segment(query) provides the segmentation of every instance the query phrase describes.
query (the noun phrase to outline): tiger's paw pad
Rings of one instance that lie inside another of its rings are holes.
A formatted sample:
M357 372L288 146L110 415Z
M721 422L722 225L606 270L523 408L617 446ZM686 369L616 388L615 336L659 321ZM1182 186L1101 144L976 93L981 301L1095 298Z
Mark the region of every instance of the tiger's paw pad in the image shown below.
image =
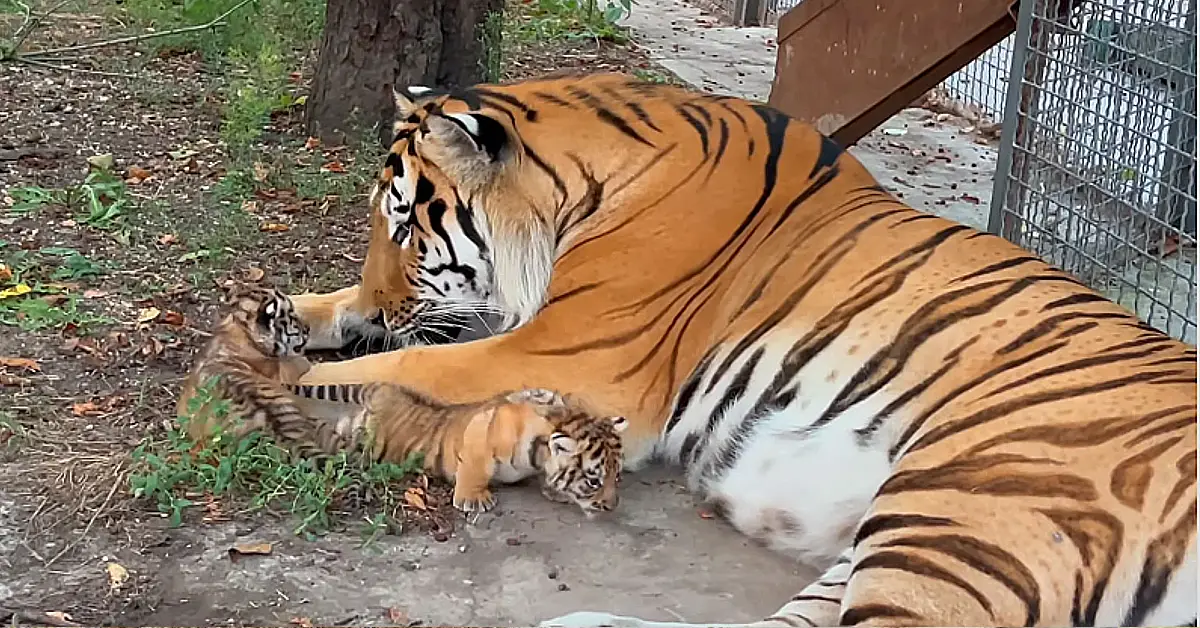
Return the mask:
M540 623L538 628L646 628L648 624L642 620L634 617L621 616L602 612L580 611L557 617Z
M539 388L524 389L510 394L507 397L510 402L517 403L527 402L542 405L552 405L557 406L565 404L563 398L557 393L551 390Z
M454 507L466 514L474 514L487 512L494 508L497 503L497 499L491 491L485 491L469 495L460 493L456 490L453 499Z

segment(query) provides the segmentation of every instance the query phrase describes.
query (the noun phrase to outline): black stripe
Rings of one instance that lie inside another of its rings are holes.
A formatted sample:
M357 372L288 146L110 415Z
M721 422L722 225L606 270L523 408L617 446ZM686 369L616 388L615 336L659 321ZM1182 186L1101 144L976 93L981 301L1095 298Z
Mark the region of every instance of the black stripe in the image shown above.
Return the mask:
M667 422L663 434L669 434L682 418L699 387L718 350L719 346L713 346L701 360L681 387L675 401L673 411Z
M485 99L493 99L501 101L510 105L518 109L524 113L527 121L535 121L537 117L537 111L531 108L521 100L509 94L481 87L476 87L475 91ZM503 109L500 107L494 107L498 109Z
M1058 308L1089 303L1102 302L1112 303L1111 300L1101 295L1089 292L1072 295L1059 299L1045 305L1041 311L1046 311Z
M550 93L542 91L533 92L535 96L555 105L574 110L578 108L575 104Z
M994 367L980 376L958 387L927 408L921 415L911 421L895 444L889 450L889 459L893 461L899 453L911 438L917 433L927 420L948 404L969 390L988 382L996 376L1016 366L1031 363L1067 345L1066 341L1043 347L1037 351Z
M975 413L965 418L935 427L925 434L908 448L909 453L925 448L953 435L1016 412L1036 406L1081 396L1103 392L1136 383L1150 382L1169 374L1161 372L1141 372L1122 378L1077 387L1043 391L1008 400Z
M823 134L820 134L818 153L817 158L808 176L809 180L818 174L821 170L835 168L838 160L843 152L842 147L835 141L831 138Z
M1133 360L1146 357L1162 351L1166 347L1152 347L1152 348L1137 352L1103 354L1060 364L1035 372L989 392L983 397L986 399L1035 382L1042 383L1046 378L1122 361Z
M956 283L973 279L986 275L1021 266L1030 263L1046 264L1043 260L1034 256L1017 256L991 264L983 268L965 275L953 279L950 283Z
M684 118L696 131L701 141L701 151L706 161L709 156L709 142L708 131L704 124L698 119L690 114L686 108L690 105L685 104L676 107L676 112Z
M1026 346L1033 341L1049 334L1059 327L1060 323L1081 318L1086 319L1100 320L1118 318L1127 318L1127 314L1106 312L1097 313L1091 312L1069 312L1052 316L1042 320L1035 326L1026 330L1015 339L997 350L997 355L1004 355L1013 352Z
M711 436L720 421L732 406L738 402L744 395L753 374L765 352L765 347L760 346L752 353L726 388L719 401L715 406L705 426L705 442Z
M576 86L569 86L568 91L585 105L592 109L600 120L612 126L626 136L647 146L654 147L653 143L645 139L622 118L606 107L600 99L583 89Z
M880 547L908 547L929 550L955 559L999 582L1026 605L1025 626L1035 626L1040 618L1040 591L1036 578L1020 559L996 545L968 536L952 534L923 537L912 537L890 540Z
M862 523L856 533L852 546L856 548L866 540L875 535L883 532L918 527L946 527L959 525L954 521L947 518L914 514L887 513L873 515Z
M890 604L879 603L857 605L843 612L839 621L839 625L844 626L871 625L873 620L879 618L886 618L906 620L915 620L920 618L908 609ZM889 622L885 625L892 625L896 622Z
M874 569L889 569L941 581L959 588L971 596L994 618L993 608L989 600L977 589L965 580L934 562L922 557L897 551L878 551L866 556L853 567L852 574L857 574ZM843 614L843 625L848 622Z
M473 221L473 211L460 202L456 204L455 211L456 221L464 236L478 248L482 254L486 254L488 247L483 238L476 228Z
M556 190L566 197L568 193L565 183L556 171L550 166L527 144L523 144L525 154L531 158L536 165L552 179Z
M841 605L841 599L827 596L800 593L801 594L794 595L789 601L794 602L813 601L820 602L824 602L834 604Z

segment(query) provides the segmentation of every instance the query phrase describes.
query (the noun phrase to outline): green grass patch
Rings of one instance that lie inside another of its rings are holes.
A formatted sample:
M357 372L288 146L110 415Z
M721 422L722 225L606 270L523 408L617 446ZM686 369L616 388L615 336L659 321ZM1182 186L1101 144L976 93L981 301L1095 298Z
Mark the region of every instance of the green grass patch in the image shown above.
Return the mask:
M510 2L504 32L504 37L525 42L585 39L606 40L621 43L628 41L625 29L617 24L618 20L631 11L631 0L537 0L529 4Z
M59 282L75 282L101 276L108 272L107 265L95 261L73 249L60 247L49 247L36 251L14 250L6 243L0 241L0 297L0 325L15 327L25 331L38 331L48 329L61 329L69 325L76 327L79 333L86 333L91 326L114 321L85 307L75 288Z
M356 509L355 501L367 500L369 512L363 513L366 523L361 532L367 543L389 529L399 530L402 522L397 516L406 486L403 480L421 470L419 456L404 464L364 463L357 457L341 453L318 464L306 459L298 459L269 439L255 432L238 441L217 428L204 444L196 444L185 429L197 410L206 404L214 413L215 423L236 425L240 418L229 416L229 402L212 397L213 381L201 387L175 429L169 430L164 440L144 440L132 453L135 469L128 479L133 496L146 500L168 517L172 526L182 525L185 513L207 498L225 501L250 512L264 510L290 513L295 519L294 533L311 537L342 527L337 516Z

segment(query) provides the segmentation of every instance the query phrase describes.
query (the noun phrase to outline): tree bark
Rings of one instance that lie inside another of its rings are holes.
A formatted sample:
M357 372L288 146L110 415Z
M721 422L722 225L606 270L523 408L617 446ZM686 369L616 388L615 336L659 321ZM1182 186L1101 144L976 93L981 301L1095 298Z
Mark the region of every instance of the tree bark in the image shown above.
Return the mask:
M481 37L484 22L490 13L502 10L504 0L328 0L325 27L311 91L306 107L306 130L328 143L341 143L362 129L374 129L381 140L389 139L393 111L392 86L417 85L449 87L470 85L484 80L484 47Z

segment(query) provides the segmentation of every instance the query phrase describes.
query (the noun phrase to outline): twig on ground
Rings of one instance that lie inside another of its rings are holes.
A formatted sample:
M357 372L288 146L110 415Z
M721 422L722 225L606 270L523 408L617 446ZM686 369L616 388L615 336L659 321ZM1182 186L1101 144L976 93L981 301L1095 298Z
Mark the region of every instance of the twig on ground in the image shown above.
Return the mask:
M17 161L27 157L32 157L44 159L56 159L66 155L66 151L59 149L54 149L30 147L8 150L0 150L0 162Z
M102 504L98 507L89 520L83 531L70 543L57 554L48 561L44 563L44 567L48 567L72 549L84 538L88 535L95 521L108 504L118 488L123 484L118 476L123 465L117 468L116 476L112 485Z
M0 608L0 622L8 623L10 622L14 625L26 624L62 627L69 627L80 626L80 624L55 617L55 616L42 612L33 612L24 610Z
M20 48L25 42L40 25L42 21L63 6L69 3L71 0L60 0L60 2L48 10L36 16L33 15L28 6L18 0L12 0L23 8L26 14L26 19L14 36L14 42L8 54L14 58L18 57Z
M201 31L225 25L223 20L247 4L252 0L243 0L222 14L203 24L177 28L164 31L124 37L85 44L35 51L22 55L21 58L51 56L63 53L94 49L128 43L133 43L158 38Z
M75 68L49 63L23 55L12 58L15 61L34 66L66 72L86 74L117 78L138 78L136 75L125 73L108 72L83 68Z

